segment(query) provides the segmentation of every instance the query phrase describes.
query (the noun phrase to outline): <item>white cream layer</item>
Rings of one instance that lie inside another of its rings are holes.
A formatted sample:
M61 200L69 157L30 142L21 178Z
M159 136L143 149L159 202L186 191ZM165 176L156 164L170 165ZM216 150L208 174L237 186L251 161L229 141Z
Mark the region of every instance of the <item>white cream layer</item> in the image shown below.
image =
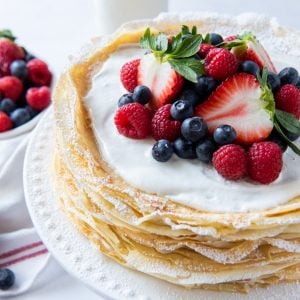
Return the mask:
M188 160L178 159L175 154L172 159L165 163L160 163L154 160L151 155L151 150L154 143L154 139L140 140L128 139L117 132L113 121L118 99L125 91L121 85L119 77L120 67L126 62L132 59L141 57L144 51L136 47L125 46L116 51L104 64L100 72L94 78L92 88L85 100L87 105L90 110L96 135L100 149L107 163L128 183L146 192L166 196L177 202L195 208L215 212L241 212L261 210L277 206L300 194L300 159L289 149L284 155L284 165L280 178L270 185L258 185L243 180L238 182L228 181L219 176L213 167L196 160ZM285 64L278 63L278 70Z

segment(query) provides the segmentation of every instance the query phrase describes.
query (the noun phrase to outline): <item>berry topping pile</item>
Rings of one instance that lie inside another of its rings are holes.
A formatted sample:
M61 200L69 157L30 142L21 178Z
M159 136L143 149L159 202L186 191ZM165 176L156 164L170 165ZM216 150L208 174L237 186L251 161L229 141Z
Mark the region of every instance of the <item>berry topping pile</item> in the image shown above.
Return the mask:
M155 140L152 150L152 157L159 162L168 162L174 155L182 159L196 159L203 163L212 165L218 174L228 180L242 180L246 178L260 184L270 184L279 177L283 164L283 154L289 146L296 154L300 155L300 150L295 142L300 135L300 78L297 70L292 67L285 68L278 73L267 52L252 33L248 32L241 35L234 35L223 38L220 34L214 33L203 35L197 33L197 27L190 29L185 24L179 34L172 36L161 33L154 35L147 29L139 44L146 52L143 57L127 62L121 67L120 76L122 85L128 92L120 97L115 117L115 125L120 134L133 139L153 138ZM10 112L12 103L5 103L6 109ZM31 107L35 108L39 101L33 101ZM6 120L5 127L12 125Z
M15 42L15 38L9 30L0 31L0 133L7 131L24 124L32 119L40 112L50 105L51 99L51 93L49 88L52 78L52 73L50 72L46 63L30 54L25 48L20 46Z

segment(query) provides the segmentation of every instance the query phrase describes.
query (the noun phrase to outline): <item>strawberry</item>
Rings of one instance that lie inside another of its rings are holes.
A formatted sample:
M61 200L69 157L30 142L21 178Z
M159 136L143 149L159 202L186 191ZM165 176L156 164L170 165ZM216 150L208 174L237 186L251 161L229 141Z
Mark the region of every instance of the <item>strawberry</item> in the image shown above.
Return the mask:
M135 59L124 64L121 69L120 74L120 79L125 89L130 92L134 92L133 91L138 84L137 85L137 81L138 67L140 63L140 59Z
M277 108L295 115L296 119L300 119L300 91L294 85L290 84L286 84L282 86L281 86L275 95L276 105Z
M157 109L162 106L173 101L178 93L182 88L184 81L183 77L176 72L171 66L168 62L160 62L151 52L150 54L144 55L140 62L138 70L138 85L143 85L148 86L151 90L154 98L150 101L150 105L153 109Z
M246 60L251 60L255 62L259 66L261 70L264 66L271 72L277 73L276 69L264 47L263 47L252 33L246 33L239 37L240 45L232 47L231 52L237 57L238 61L242 62ZM229 43L225 46L231 48L230 41Z
M208 53L205 59L205 69L207 74L217 80L224 80L231 75L232 75L237 72L238 66L238 65L237 61L235 57L229 50L221 48L214 48L216 49L211 49Z
M0 41L0 76L5 76L10 74L9 65L15 60L24 58L24 51L16 44L14 42L7 38L1 38Z
M266 110L267 105L275 103L271 91L265 86L261 87L256 77L250 74L243 73L239 73L230 77L217 88L205 102L197 106L195 110L195 114L201 117L206 121L211 133L217 127L224 124L230 125L235 129L238 143L250 144L267 138L271 132L273 127L273 123L270 118L270 113ZM261 97L265 98L262 101Z

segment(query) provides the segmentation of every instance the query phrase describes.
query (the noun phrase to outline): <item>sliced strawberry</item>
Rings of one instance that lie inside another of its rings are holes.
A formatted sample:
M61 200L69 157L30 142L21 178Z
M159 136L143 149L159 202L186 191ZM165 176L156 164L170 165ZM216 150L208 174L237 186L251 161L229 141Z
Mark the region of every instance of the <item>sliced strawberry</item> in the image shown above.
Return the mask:
M157 109L162 106L173 101L178 93L182 88L184 81L183 77L176 72L175 71L168 62L159 62L151 52L150 54L144 55L140 62L138 70L138 85L144 85L150 88L152 92L153 98L150 103L150 105L153 109Z
M266 101L261 100L262 91L260 85L255 76L244 73L239 73L230 77L221 84L211 95L208 100L196 107L195 114L204 118L211 132L220 125L227 124L232 126L236 130L237 136L237 141L244 144L251 144L255 142L260 141L268 137L272 130L273 126L269 113L265 108L266 104ZM269 100L274 101L271 95Z
M276 69L269 56L267 52L254 35L250 33L247 33L240 37L241 39L241 45L236 47L233 47L231 51L234 53L239 61L251 60L258 64L261 70L264 66L270 71L276 73ZM228 46L230 46L230 42L229 41Z

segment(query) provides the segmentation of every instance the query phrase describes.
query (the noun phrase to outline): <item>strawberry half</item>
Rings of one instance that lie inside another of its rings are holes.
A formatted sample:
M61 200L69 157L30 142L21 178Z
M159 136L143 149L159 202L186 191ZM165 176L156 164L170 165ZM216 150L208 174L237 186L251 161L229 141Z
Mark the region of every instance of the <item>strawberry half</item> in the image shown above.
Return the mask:
M265 67L272 72L277 73L276 69L267 52L264 48L252 33L246 33L239 37L238 43L235 41L226 43L228 44L225 46L230 48L235 42L238 46L233 46L231 52L236 56L239 61L251 60L258 64L261 70Z
M153 98L150 103L150 105L153 109L157 109L162 106L173 101L178 93L182 88L184 81L183 77L174 70L168 62L160 62L151 52L150 54L144 55L140 62L138 69L138 85L144 85L150 88Z
M259 81L252 75L244 73L239 73L230 77L219 86L204 103L197 106L195 110L195 114L204 118L208 125L210 132L220 125L227 124L232 126L236 130L238 142L244 144L251 144L266 139L272 131L273 123L270 117L270 113L267 109L267 106L274 107L274 100L272 94L268 88L260 85Z

